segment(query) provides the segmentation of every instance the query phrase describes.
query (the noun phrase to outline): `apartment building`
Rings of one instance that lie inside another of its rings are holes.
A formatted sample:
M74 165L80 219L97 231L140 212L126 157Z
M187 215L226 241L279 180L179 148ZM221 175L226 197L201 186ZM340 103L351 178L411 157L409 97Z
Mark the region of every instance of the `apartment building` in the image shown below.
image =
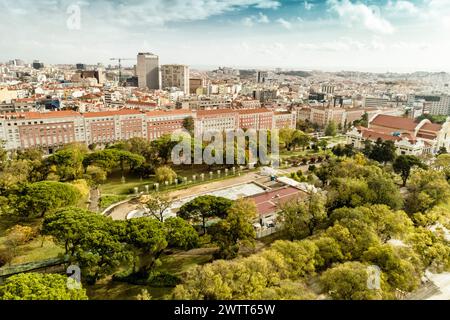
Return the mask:
M189 78L189 67L185 65L171 64L169 65L161 65L161 86L163 89L175 87L181 90L188 96L190 91Z
M116 111L92 112L81 114L85 121L86 141L88 144L95 143L110 143L116 141L129 139L135 137L146 137L146 123L145 115L138 110L126 109Z
M0 116L0 140L4 141L4 148L8 150L21 149L37 146L41 146L49 149L66 144L74 142L85 142L85 130L83 118L76 111L55 111L53 112L40 113L36 112L14 113L5 114Z
M274 116L273 112L267 109L262 108L258 109L238 110L239 118L239 128L243 129L270 130L274 127Z
M260 107L260 109L247 109L185 110L170 110L166 111L158 110L145 112L135 109L126 109L106 111L79 113L74 111L58 111L42 112L6 113L0 116L0 141L5 141L4 147L8 150L21 149L38 146L45 148L49 152L65 144L75 142L83 142L87 144L105 144L137 137L153 140L183 128L184 118L193 117L196 132L235 130L239 128L260 130L267 129L295 128L296 120L295 112L275 112Z
M381 108L386 107L389 101L390 100L386 98L372 97L365 97L364 100L364 107L367 108Z
M165 111L155 110L157 111L146 112L147 130L147 139L151 141L156 139L160 137L165 134L169 134L173 132L184 128L183 124L185 119L189 117L195 118L195 113L185 110L175 110Z
M408 106L414 106L414 104L419 102L425 105L429 111L431 115L450 115L450 95L444 94L423 94L419 95L408 95Z
M296 113L294 112L289 112L285 111L287 112L274 112L274 118L273 116L274 126L275 129L290 128L296 128L296 121L297 123L296 117Z

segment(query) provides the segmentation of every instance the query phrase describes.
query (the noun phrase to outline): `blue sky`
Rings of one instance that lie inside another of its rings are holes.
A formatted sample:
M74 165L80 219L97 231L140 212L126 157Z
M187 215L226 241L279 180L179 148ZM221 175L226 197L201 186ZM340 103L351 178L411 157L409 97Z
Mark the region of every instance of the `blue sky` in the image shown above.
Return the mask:
M450 71L450 0L384 0L380 1L330 0L151 0L94 1L44 0L0 0L0 26L2 33L0 40L0 61L18 58L27 60L38 59L48 63L107 62L110 57L127 57L134 58L139 51L150 51L159 55L161 63L183 63L195 66L275 67L305 69L388 71L413 71L417 70Z

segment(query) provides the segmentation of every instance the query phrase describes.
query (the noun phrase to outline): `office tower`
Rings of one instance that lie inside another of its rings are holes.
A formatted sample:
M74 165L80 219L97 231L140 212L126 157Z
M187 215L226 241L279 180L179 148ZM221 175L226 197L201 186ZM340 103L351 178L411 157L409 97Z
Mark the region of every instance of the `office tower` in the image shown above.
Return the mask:
M151 53L139 53L137 57L137 70L138 82L139 88L160 89L159 63L159 57Z
M76 65L76 69L79 70L85 70L86 68L85 64L79 63L77 64Z
M258 83L264 83L268 80L269 76L269 73L267 72L259 71L257 72L256 81Z
M184 92L185 94L189 94L189 67L185 65L180 65L175 64L171 65L161 65L161 81L163 89L168 88L174 87L178 88Z
M32 66L34 69L38 70L44 68L44 64L42 63L38 60L34 60Z
M330 94L334 94L335 90L335 86L331 85L322 85L322 87L321 92L323 93Z

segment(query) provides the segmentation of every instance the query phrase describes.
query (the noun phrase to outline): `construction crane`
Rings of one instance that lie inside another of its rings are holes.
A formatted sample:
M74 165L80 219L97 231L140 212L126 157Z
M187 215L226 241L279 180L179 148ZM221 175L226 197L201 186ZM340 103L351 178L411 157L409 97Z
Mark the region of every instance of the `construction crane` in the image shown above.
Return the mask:
M119 73L119 84L120 84L122 76L122 61L132 60L136 60L135 59L129 58L110 58L110 60L114 61L118 61Z

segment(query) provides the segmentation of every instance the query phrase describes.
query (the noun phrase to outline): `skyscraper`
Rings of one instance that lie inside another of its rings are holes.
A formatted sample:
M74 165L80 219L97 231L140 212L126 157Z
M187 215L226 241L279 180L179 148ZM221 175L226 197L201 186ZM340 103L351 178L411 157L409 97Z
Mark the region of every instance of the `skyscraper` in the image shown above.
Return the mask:
M185 65L177 65L162 65L161 70L162 88L176 87L183 91L185 94L189 94L189 67Z
M137 64L136 71L138 78L138 82L139 88L160 89L159 63L159 57L151 53L139 53L137 57Z

